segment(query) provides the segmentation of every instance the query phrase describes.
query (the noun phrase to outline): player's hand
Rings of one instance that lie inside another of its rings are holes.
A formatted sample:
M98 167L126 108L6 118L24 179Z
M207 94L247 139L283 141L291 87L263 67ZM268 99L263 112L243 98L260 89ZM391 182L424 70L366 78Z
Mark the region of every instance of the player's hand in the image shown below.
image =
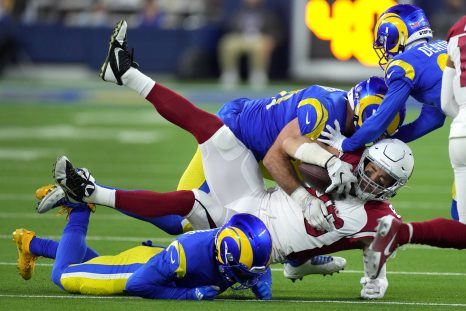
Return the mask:
M326 217L328 214L327 207L324 202L317 198L309 194L307 198L307 202L306 207L303 211L304 216L307 220L311 226L320 231L331 231L333 226L327 221Z
M341 161L338 157L333 157L327 162L326 167L327 170L332 183L325 191L326 193L330 193L333 191L339 196L345 195L350 191L352 184L357 182L357 178L355 176L352 171L352 165L348 163Z
M271 289L272 281L271 271L269 267L266 272L261 276L259 280L251 289L257 298L261 300L271 300L272 298L272 287Z
M212 300L219 294L220 290L220 288L216 286L204 286L200 287L194 288L194 299L197 300Z
M334 124L336 128L332 128L330 125L326 125L326 128L327 132L323 132L322 131L321 136L327 137L325 138L318 138L318 141L320 141L340 151L343 151L342 146L343 142L347 137L342 134L338 120L335 120Z

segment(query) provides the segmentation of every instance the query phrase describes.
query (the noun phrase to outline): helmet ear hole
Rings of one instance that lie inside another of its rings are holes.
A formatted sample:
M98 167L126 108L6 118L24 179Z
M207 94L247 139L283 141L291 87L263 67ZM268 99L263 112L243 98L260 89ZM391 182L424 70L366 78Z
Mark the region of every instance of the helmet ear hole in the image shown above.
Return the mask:
M272 247L272 240L270 234L265 225L260 219L252 215L246 214L236 214L218 230L215 239L215 250L217 262L219 266L219 270L227 279L240 284L239 287L246 288L253 286L258 279L266 270L270 263Z

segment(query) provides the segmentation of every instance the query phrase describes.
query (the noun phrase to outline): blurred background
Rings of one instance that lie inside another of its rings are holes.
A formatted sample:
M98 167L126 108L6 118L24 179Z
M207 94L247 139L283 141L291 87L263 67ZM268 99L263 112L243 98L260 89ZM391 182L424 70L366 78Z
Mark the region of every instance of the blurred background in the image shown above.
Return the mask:
M372 49L373 27L378 15L388 7L396 4L396 0L311 0L123 0L0 0L0 79L28 79L87 79L94 77L105 56L110 32L119 19L127 19L129 26L129 45L136 49L136 58L145 72L174 79L217 82L226 89L233 89L242 83L257 89L264 88L271 81L288 81L352 84L372 74L381 74L375 54ZM398 2L415 4L423 8L428 16L436 38L443 39L452 22L465 13L464 0L416 0ZM11 100L12 94L1 93L0 101Z

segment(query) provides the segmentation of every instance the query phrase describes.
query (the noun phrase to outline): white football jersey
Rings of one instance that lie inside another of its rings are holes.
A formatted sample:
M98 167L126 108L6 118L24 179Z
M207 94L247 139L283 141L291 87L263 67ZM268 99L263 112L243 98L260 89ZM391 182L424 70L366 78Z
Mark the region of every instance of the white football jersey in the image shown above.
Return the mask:
M453 92L456 103L459 107L459 112L453 121L451 127L450 136L451 138L458 137L464 137L466 134L466 16L465 16L453 26L449 31L447 40L448 42L448 55L454 64L456 72L453 82Z

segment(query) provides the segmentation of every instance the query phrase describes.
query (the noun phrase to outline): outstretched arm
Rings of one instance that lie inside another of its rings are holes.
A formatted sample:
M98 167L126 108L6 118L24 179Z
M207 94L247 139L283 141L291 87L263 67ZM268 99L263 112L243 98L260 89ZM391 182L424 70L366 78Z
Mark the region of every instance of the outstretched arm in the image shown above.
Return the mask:
M414 121L408 124L401 126L398 131L393 137L401 140L407 143L425 135L426 134L442 126L444 123L446 117L442 111L436 107L424 105L418 118Z
M449 116L454 118L458 113L459 107L454 97L453 88L453 80L455 76L456 72L454 65L449 56L447 62L447 63L445 68L443 72L442 80L441 101L441 106L444 113Z
M194 288L190 288L176 287L174 282L179 275L184 271L177 271L176 265L172 264L166 255L172 248L175 253L174 247L169 247L169 249L152 257L145 265L140 268L128 279L125 290L128 294L145 298L156 299L200 300L205 299L212 299L219 294L219 289L213 286L202 286Z
M410 95L411 89L408 83L402 80L396 80L391 83L388 92L376 112L362 124L361 128L354 134L351 137L344 139L341 147L343 152L353 151L362 147L367 144L375 141L383 134L395 116L405 104L406 101Z
M303 140L306 142L310 142L309 138L301 136L297 117L283 128L274 143L268 151L263 160L263 163L265 167L269 172L277 183L284 191L290 195L298 188L302 185L301 184L290 161L290 156L285 147L285 142L291 140Z

